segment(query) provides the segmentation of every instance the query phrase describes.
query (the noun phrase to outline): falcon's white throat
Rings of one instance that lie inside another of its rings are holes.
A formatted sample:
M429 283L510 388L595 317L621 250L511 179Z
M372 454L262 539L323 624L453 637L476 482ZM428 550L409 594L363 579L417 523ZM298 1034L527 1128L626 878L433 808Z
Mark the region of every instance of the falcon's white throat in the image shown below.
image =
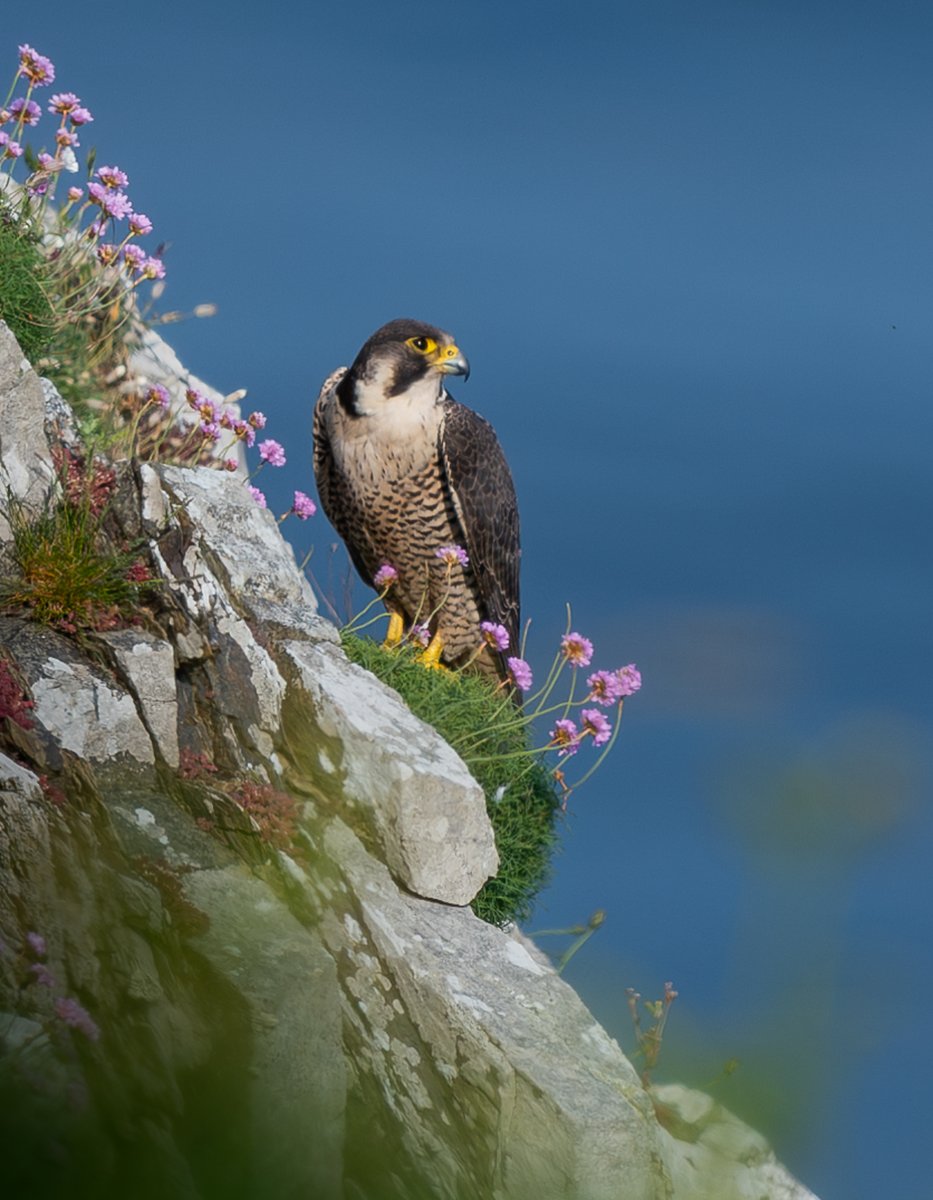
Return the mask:
M443 403L447 396L441 375L432 372L410 383L402 393L391 395L395 382L394 364L384 360L376 360L362 379L356 379L354 389L354 409L357 419L362 418L369 427L367 433L388 439L404 441L421 431L436 430L442 417Z
M436 458L439 431L444 415L443 403L448 397L439 375L416 381L402 394L393 397L386 394L392 387L393 375L383 362L363 381L355 381L353 402L354 416L348 417L331 390L330 401L323 406L322 418L330 436L333 455L343 471L365 489L381 477L397 480L422 469Z

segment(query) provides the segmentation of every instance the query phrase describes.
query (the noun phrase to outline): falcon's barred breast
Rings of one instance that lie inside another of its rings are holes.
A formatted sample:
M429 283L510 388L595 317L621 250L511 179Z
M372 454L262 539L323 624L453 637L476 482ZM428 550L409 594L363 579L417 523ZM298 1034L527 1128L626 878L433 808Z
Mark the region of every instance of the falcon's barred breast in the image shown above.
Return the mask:
M361 578L372 587L377 570L388 562L399 576L384 598L387 609L407 626L428 624L435 654L451 667L465 664L482 644L481 621L504 626L509 636L509 653L518 655L520 538L517 501L511 474L491 424L447 394L444 382L449 375L469 376L469 365L449 333L419 321L398 318L379 329L367 340L349 369L342 368L325 380L314 413L314 471L325 513L345 542ZM505 656L487 647L474 662L480 670L506 678ZM435 555L439 547L462 546L470 561L449 566Z

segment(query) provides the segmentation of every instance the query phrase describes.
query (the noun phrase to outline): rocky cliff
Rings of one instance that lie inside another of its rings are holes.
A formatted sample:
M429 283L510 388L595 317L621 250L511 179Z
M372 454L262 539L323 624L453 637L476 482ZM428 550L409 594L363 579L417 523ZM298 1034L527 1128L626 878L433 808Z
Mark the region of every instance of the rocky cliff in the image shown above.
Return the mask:
M673 1086L646 1091L633 1067L543 956L518 932L485 925L466 906L498 864L482 793L452 750L387 688L346 660L270 514L255 506L239 479L217 470L117 463L108 517L114 539L143 549L157 582L142 623L107 630L49 628L12 609L0 619L0 1123L5 1195L160 1197L459 1198L613 1200L803 1200L811 1194L777 1164L766 1142L707 1097ZM57 448L75 443L66 406L34 372L1 322L0 326L0 575L12 574L11 514L39 515L55 488ZM136 367L178 395L186 379L171 352L151 339Z

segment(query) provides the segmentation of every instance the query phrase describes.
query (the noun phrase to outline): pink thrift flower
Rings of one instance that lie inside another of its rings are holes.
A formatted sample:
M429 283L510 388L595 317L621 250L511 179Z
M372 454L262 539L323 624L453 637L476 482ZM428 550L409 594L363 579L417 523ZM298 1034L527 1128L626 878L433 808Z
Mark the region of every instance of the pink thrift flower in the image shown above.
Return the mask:
M45 964L41 963L33 963L30 968L30 973L38 985L52 989L57 986L57 981Z
M212 399L207 397L193 388L192 391L197 397L198 402L196 406L198 412L201 417L206 423L219 424L220 416L220 407L218 403Z
M427 647L430 641L430 630L428 624L416 624L411 627L408 636L411 641L424 647Z
M147 389L146 398L147 403L152 403L156 404L164 411L168 409L170 405L170 396L168 391L162 384L156 384ZM125 249L130 249L130 246Z
M68 1026L80 1032L91 1041L97 1041L100 1035L100 1031L97 1025L79 1002L72 998L60 998L55 1001L54 1007L57 1016Z
M124 247L122 252L123 258L126 263L133 272L138 272L141 270L146 257L145 252L140 247L130 244Z
M509 647L509 634L503 625L488 621L484 621L479 625L485 643L496 650L503 651Z
M584 709L581 713L581 717L584 735L592 735L595 746L603 745L608 741L611 735L611 725L606 715L597 709Z
M250 426L255 430L260 430L264 428L266 424L266 416L260 411L253 411L247 419Z
M20 144L13 140L6 138L6 135L0 135L4 140L0 140L0 144L4 147L3 157L13 159L18 158L23 154L23 150Z
M204 439L215 444L220 440L221 432L219 425L214 421L201 421L200 431Z
M294 494L293 504L291 510L299 519L304 520L308 519L314 515L317 510L314 501L304 493L296 490Z
M555 721L555 725L549 734L549 747L557 750L560 757L576 754L579 744L580 737L577 727L573 721L567 718L562 718Z
M70 113L80 106L80 100L74 93L67 92L53 94L50 98L48 109L49 113L55 113L64 115Z
M130 233L134 236L143 236L151 232L153 227L149 218L144 214L139 214L134 212L129 214L128 219Z
M40 934L31 930L25 935L25 939L30 951L38 958L44 958L47 954L47 945L44 937Z
M508 673L511 682L519 691L526 692L531 689L533 681L532 670L526 661L517 657L508 657L507 662Z
M46 152L40 152L37 157L37 162L40 169L46 171L60 170L60 164L57 163L54 157Z
M105 265L110 265L117 259L118 253L118 246L111 244L99 244L97 250L97 256L100 262Z
M228 458L222 461L222 469L229 472L235 472L238 470L239 466L238 460L234 458Z
M469 561L468 555L464 549L457 545L441 546L435 550L435 556L450 567L458 564L464 567L468 565Z
M632 695L640 689L642 685L642 678L641 674L633 662L621 668L615 673L619 681L620 695L624 696L628 696Z
M33 86L46 86L55 80L55 67L48 58L40 54L27 44L18 46L20 61L19 74L29 79Z
M88 195L92 202L98 205L103 209L109 197L107 188L102 184L93 180L87 185Z
M561 643L561 651L566 660L573 666L589 666L593 653L593 643L578 633L573 632L563 636Z
M376 589L380 591L386 590L396 583L399 577L397 569L389 563L383 563L376 572L373 578L373 584Z
M600 670L587 677L587 685L590 690L588 699L603 706L612 706L623 694L617 673Z
M121 220L127 217L132 210L132 204L128 197L122 192L116 191L107 193L105 197L101 202L101 208L106 214L116 220Z
M83 191L80 187L71 186L67 192L67 197L69 201L73 203L82 199Z
M142 274L144 278L153 279L164 279L166 272L162 260L157 257L148 257L145 261Z
M103 166L95 172L96 176L108 189L116 191L127 187L129 182L128 177L125 172L114 166Z
M247 447L252 447L255 441L255 430L252 425L243 420L236 420L233 425L233 431L236 437L241 440L245 440Z
M79 145L78 136L62 127L57 130L55 134L56 144L61 147L73 147Z
M41 108L36 102L30 99L28 101L23 98L16 98L10 105L10 115L25 126L33 126L37 124L41 116Z
M267 504L266 499L261 490L251 485L247 485L249 491L256 504L261 508L267 508Z
M267 439L259 444L259 453L262 461L274 467L279 467L284 466L286 462L286 458L284 450L280 443L272 439Z
M94 119L89 110L79 106L70 112L69 117L72 124L76 126L80 126L92 122Z

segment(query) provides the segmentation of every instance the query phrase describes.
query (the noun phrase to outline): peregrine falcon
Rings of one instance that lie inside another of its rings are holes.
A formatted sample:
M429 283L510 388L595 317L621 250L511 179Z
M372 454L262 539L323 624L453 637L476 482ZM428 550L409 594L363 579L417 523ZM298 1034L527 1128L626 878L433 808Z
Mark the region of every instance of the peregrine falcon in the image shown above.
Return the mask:
M464 666L482 643L480 623L489 621L506 629L512 654L518 654L520 538L517 501L510 471L491 424L446 393L447 376L469 376L469 364L449 333L419 321L398 318L378 329L362 347L351 367L336 370L323 384L314 412L314 469L322 507L345 543L363 582L378 589L374 576L387 563L399 574L383 598L391 617L387 642L396 643L412 625L427 625L430 642L423 658L428 665ZM506 679L505 654L488 644L471 664L483 674ZM436 555L437 549L460 546L469 561L446 562Z

